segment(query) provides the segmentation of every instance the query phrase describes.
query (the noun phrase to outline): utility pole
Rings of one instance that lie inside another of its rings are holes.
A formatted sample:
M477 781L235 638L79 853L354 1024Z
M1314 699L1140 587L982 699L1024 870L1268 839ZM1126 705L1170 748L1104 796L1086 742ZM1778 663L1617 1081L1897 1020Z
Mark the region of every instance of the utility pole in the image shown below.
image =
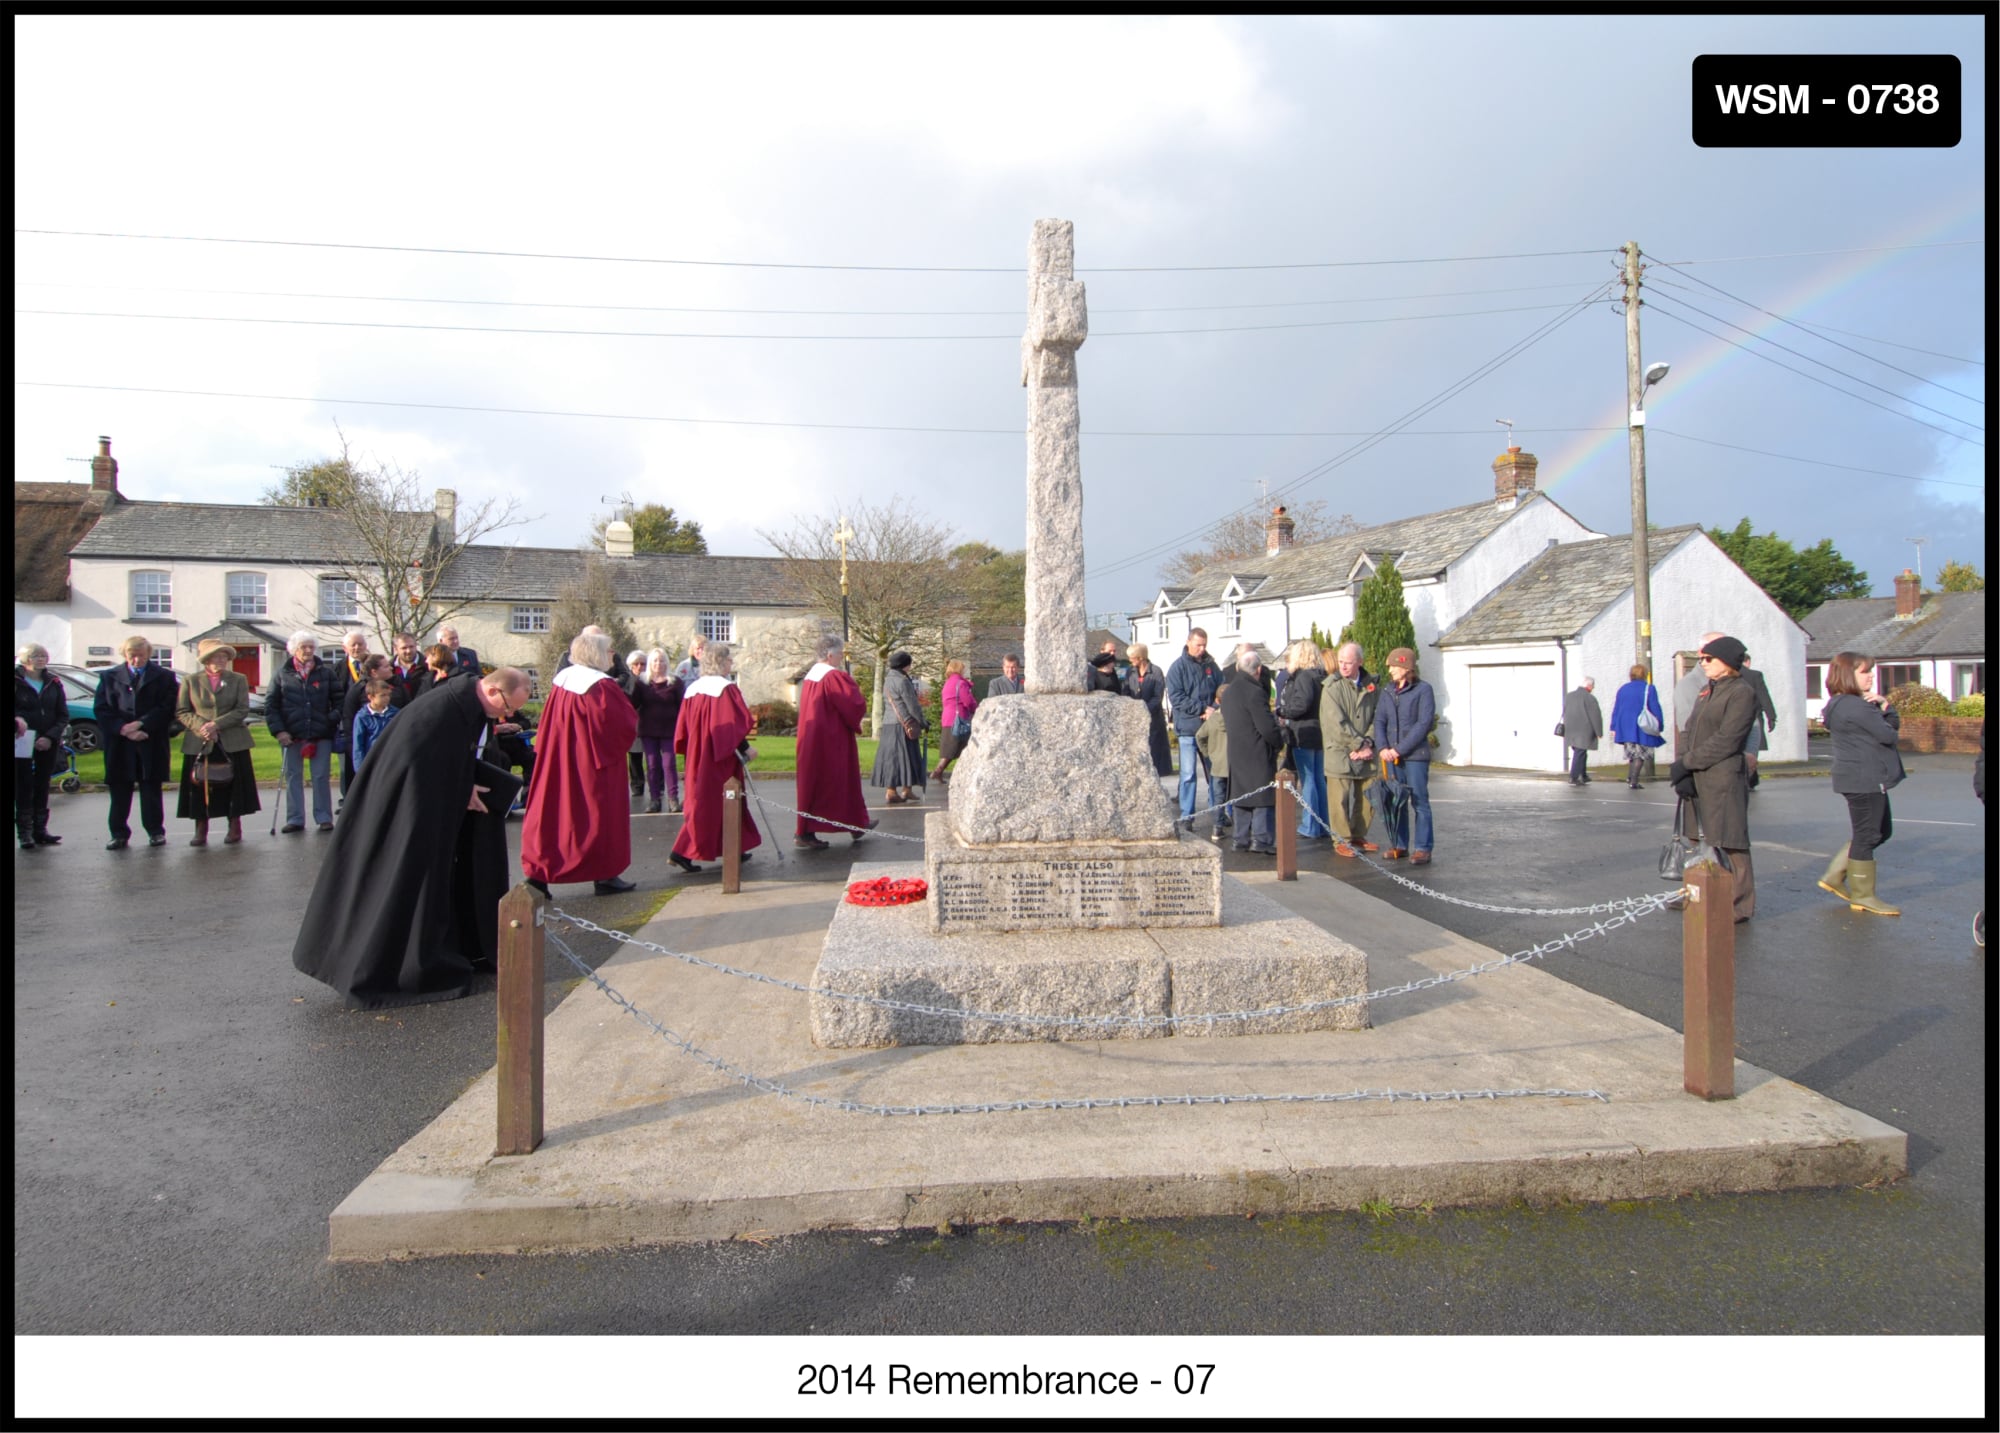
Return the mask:
M1923 566L1922 555L1923 547L1930 539L1926 537L1919 536L1906 539L1917 548L1916 575L1918 579L1918 588L1921 593L1923 576Z
M1633 240L1625 246L1625 305L1628 394L1633 580L1633 608L1635 624L1635 662L1653 676L1650 595L1650 569L1648 549L1643 400L1645 386L1641 371L1639 245Z

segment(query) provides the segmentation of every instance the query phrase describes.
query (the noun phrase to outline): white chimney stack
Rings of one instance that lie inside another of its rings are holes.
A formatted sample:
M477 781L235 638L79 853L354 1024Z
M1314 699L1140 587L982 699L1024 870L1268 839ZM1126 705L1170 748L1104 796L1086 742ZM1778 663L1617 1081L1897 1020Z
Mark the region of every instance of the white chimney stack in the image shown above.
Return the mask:
M634 554L634 540L632 526L621 520L614 520L607 524L605 531L605 550L608 558L632 558Z

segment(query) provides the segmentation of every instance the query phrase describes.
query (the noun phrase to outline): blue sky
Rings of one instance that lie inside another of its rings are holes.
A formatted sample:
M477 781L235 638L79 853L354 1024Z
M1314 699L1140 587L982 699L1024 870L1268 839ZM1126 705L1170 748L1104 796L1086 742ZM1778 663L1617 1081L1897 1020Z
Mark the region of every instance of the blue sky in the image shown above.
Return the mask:
M1093 331L1080 356L1090 610L1144 606L1164 555L1267 488L1373 522L1484 498L1509 417L1556 499L1600 531L1629 530L1622 314L1593 295L1628 239L1649 255L1644 358L1674 365L1648 401L1650 517L1659 524L1752 522L1805 545L1829 536L1882 590L1905 564L1985 559L1986 80L1979 18L1797 14L1759 16L810 20L35 17L16 19L16 211L18 228L295 241L287 245L16 235L16 478L81 481L96 435L112 435L127 496L250 502L282 465L328 452L336 420L361 452L476 500L513 496L530 519L507 538L569 546L611 499L665 502L702 523L716 552L768 552L761 533L862 500L910 505L968 538L1021 545L1025 456L1017 354L1027 233L1036 216L1072 218ZM1690 62L1700 53L1957 53L1968 125L1954 150L1700 150L1690 142ZM654 263L405 252L416 247L650 260ZM1466 382L1554 319L1533 345Z

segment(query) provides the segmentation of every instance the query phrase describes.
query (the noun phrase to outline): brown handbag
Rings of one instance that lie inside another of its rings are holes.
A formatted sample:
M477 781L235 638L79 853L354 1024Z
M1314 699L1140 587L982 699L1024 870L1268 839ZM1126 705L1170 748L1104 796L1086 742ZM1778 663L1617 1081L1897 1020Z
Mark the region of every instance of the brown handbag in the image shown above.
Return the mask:
M226 755L211 748L205 751L194 762L191 775L192 781L206 787L230 784L234 771Z

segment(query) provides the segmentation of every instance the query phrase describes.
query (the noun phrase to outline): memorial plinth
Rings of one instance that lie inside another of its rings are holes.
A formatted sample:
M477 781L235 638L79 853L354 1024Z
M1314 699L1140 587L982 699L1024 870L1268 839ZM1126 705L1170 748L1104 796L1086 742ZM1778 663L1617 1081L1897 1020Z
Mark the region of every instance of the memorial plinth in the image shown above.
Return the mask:
M829 930L813 980L809 1019L815 1044L826 1048L1251 1035L1368 1028L1366 954L1231 878L1220 880L1220 924L1160 929L1101 929L1073 936L1054 931L935 933L924 908L840 905ZM854 877L917 876L917 862L857 866ZM987 1017L998 1014L1058 1017L1066 1023L1010 1022ZM1222 1018L1294 1004L1318 1007L1250 1018ZM1116 1023L1130 1018L1170 1016L1179 1023ZM889 1001L927 1009L894 1008L871 1001Z
M1221 923L1221 852L1206 842L1173 840L968 843L957 834L949 812L933 812L926 817L924 871L930 890L926 906L931 931L947 935L976 931L1105 930L1122 928L1215 926Z

